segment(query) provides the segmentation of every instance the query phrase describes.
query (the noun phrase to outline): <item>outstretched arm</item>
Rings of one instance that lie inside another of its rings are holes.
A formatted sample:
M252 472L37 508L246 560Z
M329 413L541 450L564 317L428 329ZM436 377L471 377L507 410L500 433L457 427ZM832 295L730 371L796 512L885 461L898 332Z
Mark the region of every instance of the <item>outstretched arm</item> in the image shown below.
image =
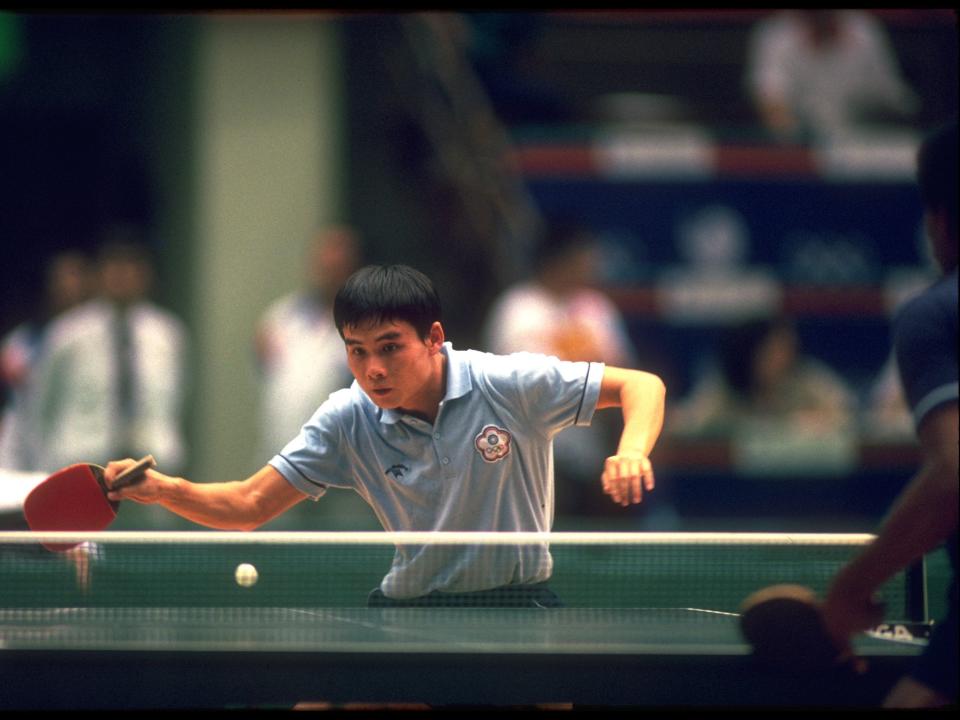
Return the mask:
M129 500L146 504L159 504L174 513L201 525L224 530L252 530L283 513L308 496L295 488L272 466L267 465L246 480L209 483L195 483L182 478L168 476L154 470L147 471L145 480L109 493L110 500ZM119 473L132 464L132 460L110 462L105 469L105 481L109 487Z
M613 501L624 506L642 501L644 491L651 491L655 485L654 473L649 456L660 434L663 424L666 389L659 376L642 371L607 366L604 370L598 408L621 407L624 425L616 454L607 458L602 475L603 488Z
M891 576L942 544L958 526L958 405L953 403L932 412L923 422L918 431L923 459L921 468L900 495L880 528L874 541L839 571L828 590L824 604L825 621L836 641L846 649L852 635L875 624L878 610L872 599L874 592Z

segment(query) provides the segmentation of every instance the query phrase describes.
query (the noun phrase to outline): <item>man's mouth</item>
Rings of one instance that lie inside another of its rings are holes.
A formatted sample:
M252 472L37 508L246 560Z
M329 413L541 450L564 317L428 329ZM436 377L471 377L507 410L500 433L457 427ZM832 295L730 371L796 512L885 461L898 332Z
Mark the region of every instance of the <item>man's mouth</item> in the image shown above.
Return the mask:
M392 388L377 388L371 390L371 394L377 397L384 397L390 394Z

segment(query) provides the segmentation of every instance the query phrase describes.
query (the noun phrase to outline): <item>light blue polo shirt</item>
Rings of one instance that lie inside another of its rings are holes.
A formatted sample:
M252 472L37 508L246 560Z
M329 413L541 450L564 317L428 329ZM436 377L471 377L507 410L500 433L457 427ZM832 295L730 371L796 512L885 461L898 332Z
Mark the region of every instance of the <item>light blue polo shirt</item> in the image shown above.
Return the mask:
M370 504L386 531L508 531L547 532L552 528L554 500L552 439L561 429L574 425L589 425L597 406L604 367L602 363L568 362L537 354L495 355L472 350L457 351L448 342L441 348L447 359L447 390L434 424L375 405L356 383L331 395L290 443L270 462L293 486L317 500L330 487L353 489ZM415 597L433 591L466 592L510 584L539 582L549 578L553 564L547 546L398 546L391 568L380 587L389 598Z

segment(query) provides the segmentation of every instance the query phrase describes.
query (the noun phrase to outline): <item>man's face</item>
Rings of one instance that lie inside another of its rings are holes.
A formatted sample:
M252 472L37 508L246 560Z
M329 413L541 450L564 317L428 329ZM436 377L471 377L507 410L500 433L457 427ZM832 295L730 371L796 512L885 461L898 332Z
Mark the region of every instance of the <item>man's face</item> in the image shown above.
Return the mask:
M789 327L777 327L769 334L759 346L754 363L756 379L765 390L774 387L789 374L796 360L797 352L797 339L795 334Z
M146 265L138 261L130 259L111 259L103 262L100 271L100 286L103 293L110 299L120 302L132 302L143 298L148 291L150 283L150 274Z
M379 324L344 327L343 332L349 367L363 390L379 407L386 409L399 409L431 415L436 413L436 405L443 396L442 363L438 357L444 339L442 327L435 322L426 338L421 338L411 324L405 321L386 321Z
M359 266L359 249L358 242L352 231L346 228L330 229L322 236L314 241L307 259L307 275L309 284L330 294L331 298Z

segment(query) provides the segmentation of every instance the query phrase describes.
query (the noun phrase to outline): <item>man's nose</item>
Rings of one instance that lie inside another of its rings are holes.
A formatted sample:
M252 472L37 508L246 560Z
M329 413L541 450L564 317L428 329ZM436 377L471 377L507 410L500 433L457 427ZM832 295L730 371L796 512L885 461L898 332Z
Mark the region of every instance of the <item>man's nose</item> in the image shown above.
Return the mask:
M386 374L385 370L381 364L375 361L369 363L366 368L366 376L372 380L382 379Z

